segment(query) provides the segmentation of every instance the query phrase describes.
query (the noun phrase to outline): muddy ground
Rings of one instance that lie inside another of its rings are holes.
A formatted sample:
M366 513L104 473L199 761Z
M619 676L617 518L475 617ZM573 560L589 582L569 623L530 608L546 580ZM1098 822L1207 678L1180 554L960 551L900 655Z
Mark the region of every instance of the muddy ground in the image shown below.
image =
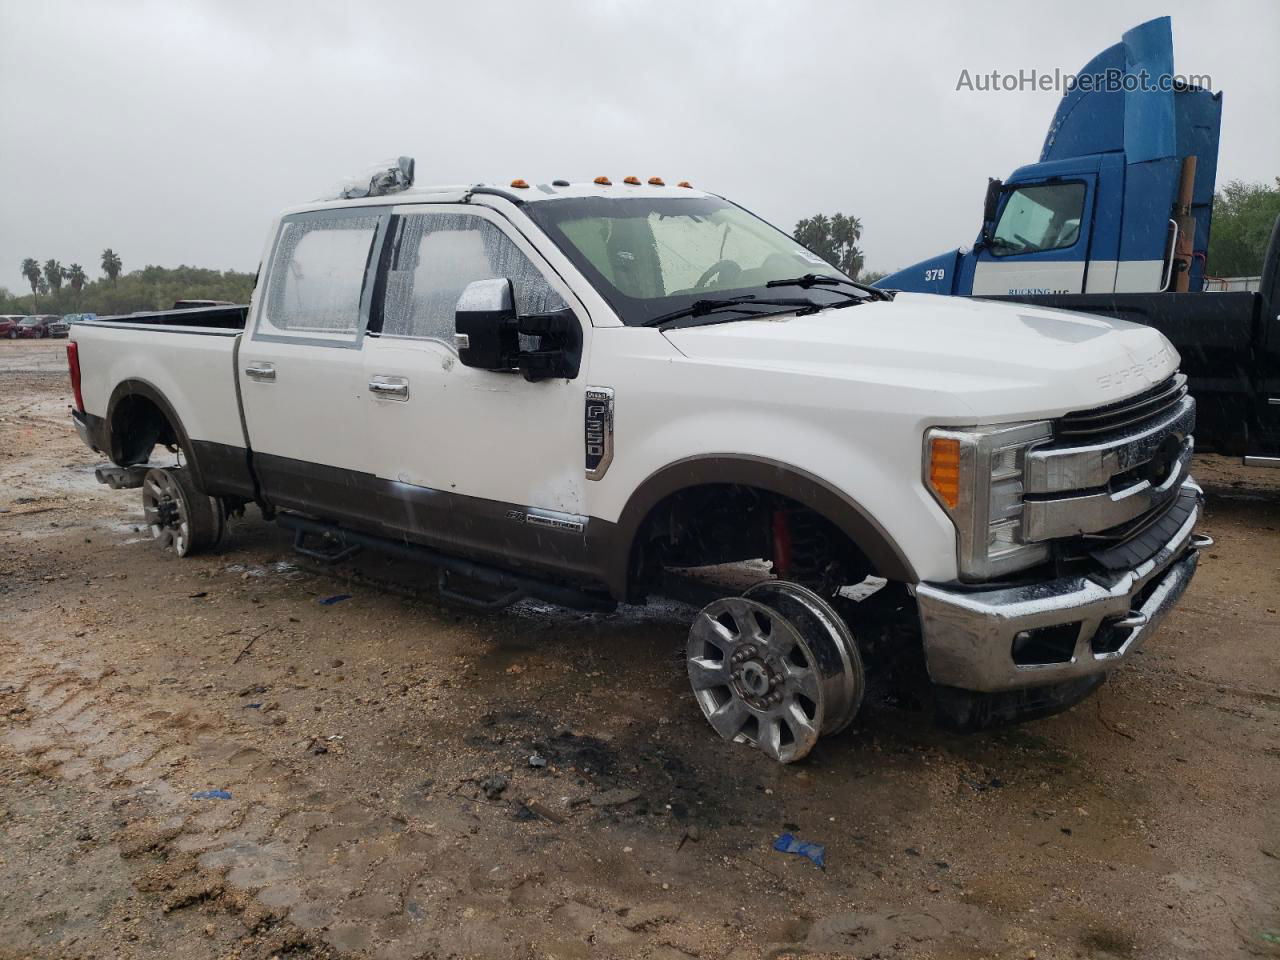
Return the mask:
M292 555L289 536L249 512L216 553L179 562L159 553L140 526L139 493L101 488L67 418L69 390L59 369L62 343L0 343L0 958L168 958L369 957L658 958L852 957L1135 958L1280 956L1280 476L1202 457L1197 470L1211 492L1204 529L1217 539L1184 601L1139 655L1094 697L1064 715L996 733L960 737L937 731L919 714L871 705L848 733L823 741L807 761L787 768L715 738L688 694L680 652L690 611L675 605L583 616L529 603L496 615L462 611L435 600L430 574L373 556L326 569ZM826 845L826 868L770 849L783 832Z

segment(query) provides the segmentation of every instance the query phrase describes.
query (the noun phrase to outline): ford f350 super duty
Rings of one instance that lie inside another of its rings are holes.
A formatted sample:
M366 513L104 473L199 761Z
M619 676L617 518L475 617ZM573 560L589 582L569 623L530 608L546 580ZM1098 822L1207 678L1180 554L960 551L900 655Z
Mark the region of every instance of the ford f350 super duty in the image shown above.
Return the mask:
M116 486L140 486L150 531L178 557L215 545L228 515L250 504L295 533L297 548L325 560L373 547L437 566L444 596L495 607L526 596L589 610L702 588L705 603L688 633L687 669L697 702L718 734L789 762L853 720L869 672L915 665L941 721L966 729L1053 712L1081 699L1137 649L1186 588L1196 568L1201 492L1189 475L1195 407L1166 338L1145 326L1042 308L875 290L856 284L780 231L721 197L658 179L420 189L406 158L362 189L285 212L271 230L251 304L76 322L68 350L80 436L110 459L99 478ZM689 570L755 559L771 562L771 576L742 593Z

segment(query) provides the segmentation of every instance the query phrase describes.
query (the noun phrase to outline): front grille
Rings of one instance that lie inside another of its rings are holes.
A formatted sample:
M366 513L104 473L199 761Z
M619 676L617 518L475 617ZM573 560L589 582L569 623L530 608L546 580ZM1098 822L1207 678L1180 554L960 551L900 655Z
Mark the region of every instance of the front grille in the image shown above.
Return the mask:
M1179 372L1155 387L1128 399L1089 410L1069 413L1058 419L1055 424L1055 440L1085 440L1092 442L1113 433L1140 427L1156 420L1179 404L1187 392L1187 377Z

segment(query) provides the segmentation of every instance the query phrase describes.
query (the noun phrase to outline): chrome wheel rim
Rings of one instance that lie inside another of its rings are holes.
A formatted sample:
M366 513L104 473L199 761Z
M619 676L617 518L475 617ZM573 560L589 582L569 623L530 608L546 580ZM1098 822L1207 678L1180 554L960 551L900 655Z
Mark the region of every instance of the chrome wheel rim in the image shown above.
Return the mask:
M687 669L696 700L713 729L725 740L752 745L779 762L788 763L807 755L824 729L826 693L814 654L795 626L772 607L746 598L727 597L716 601L701 610L691 627L687 644Z
M154 469L146 474L143 484L143 502L144 516L152 536L165 549L171 549L179 556L185 556L190 542L190 519L187 504L177 483L166 470Z
M843 618L827 601L810 589L789 581L772 579L760 582L744 592L743 597L766 605L776 610L794 626L809 646L825 697L824 723L819 733L824 736L837 733L851 725L860 707L865 693L865 668L853 635Z

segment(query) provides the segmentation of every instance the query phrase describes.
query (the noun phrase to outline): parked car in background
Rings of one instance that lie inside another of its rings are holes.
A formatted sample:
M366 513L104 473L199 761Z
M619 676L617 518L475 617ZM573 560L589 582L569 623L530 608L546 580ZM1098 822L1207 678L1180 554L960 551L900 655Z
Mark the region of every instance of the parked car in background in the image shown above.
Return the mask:
M23 315L0 315L0 336L8 337L15 340L19 335L17 328L19 322L23 319Z
M27 338L64 337L68 336L69 326L59 315L33 315L21 319L17 326L17 336Z

